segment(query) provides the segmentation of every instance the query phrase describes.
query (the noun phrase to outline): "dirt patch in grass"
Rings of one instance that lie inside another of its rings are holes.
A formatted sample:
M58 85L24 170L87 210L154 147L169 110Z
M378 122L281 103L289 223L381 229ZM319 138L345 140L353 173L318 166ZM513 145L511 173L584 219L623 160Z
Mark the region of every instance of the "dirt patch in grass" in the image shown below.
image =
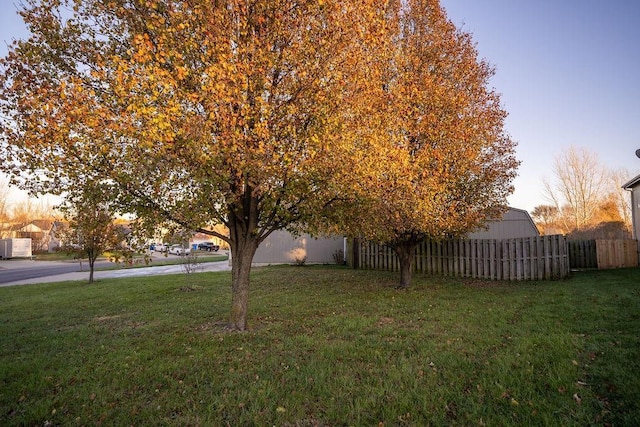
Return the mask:
M228 326L228 322L224 321L214 321L210 322L204 323L195 327L195 331L201 333L225 334L233 332Z
M204 290L204 287L195 285L190 285L188 286L184 286L180 288L179 287L179 291L184 292L189 292L200 291Z
M378 323L378 326L381 327L393 324L394 322L394 318L390 317L381 317Z

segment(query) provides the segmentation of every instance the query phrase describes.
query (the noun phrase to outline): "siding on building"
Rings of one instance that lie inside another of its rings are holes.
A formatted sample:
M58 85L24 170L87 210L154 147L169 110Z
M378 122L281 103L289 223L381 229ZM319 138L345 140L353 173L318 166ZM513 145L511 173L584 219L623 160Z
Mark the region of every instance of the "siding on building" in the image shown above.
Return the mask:
M487 229L468 234L466 238L473 239L495 239L499 240L508 239L530 237L536 237L540 235L538 230L529 213L525 210L509 207L501 219L487 222Z
M315 238L307 234L296 237L284 230L280 230L272 233L259 247L254 257L253 262L254 265L276 264L293 264L305 258L307 264L324 264L335 263L333 256L338 251L344 251L344 241L343 237L325 237Z
M632 189L631 194L633 206L632 209L633 239L640 240L640 185L638 185Z
M633 239L640 240L640 174L634 178L625 184L624 184L622 188L630 192L631 202L632 217L633 231Z

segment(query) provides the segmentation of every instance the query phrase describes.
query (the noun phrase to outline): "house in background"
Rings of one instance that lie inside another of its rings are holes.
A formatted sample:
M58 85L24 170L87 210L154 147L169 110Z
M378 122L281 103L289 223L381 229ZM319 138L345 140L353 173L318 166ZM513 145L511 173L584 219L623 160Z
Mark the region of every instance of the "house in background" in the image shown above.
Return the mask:
M622 188L630 192L631 201L632 219L632 231L633 239L638 240L640 239L640 174L622 186Z
M51 240L51 232L56 221L50 220L33 220L27 223L19 224L14 227L12 238L30 238L32 242L32 252L48 251Z
M47 252L54 252L60 249L67 244L71 243L64 239L69 237L64 235L69 228L69 223L64 221L54 221L54 222L49 233L49 237L47 245Z
M65 227L63 222L51 220L38 219L29 222L17 223L4 223L0 224L0 238L9 239L31 239L33 252L52 252L61 246L61 242L55 232Z
M486 230L481 230L468 234L466 238L471 239L494 239L498 240L529 237L538 237L540 234L530 215L526 210L509 207L500 219L488 221Z

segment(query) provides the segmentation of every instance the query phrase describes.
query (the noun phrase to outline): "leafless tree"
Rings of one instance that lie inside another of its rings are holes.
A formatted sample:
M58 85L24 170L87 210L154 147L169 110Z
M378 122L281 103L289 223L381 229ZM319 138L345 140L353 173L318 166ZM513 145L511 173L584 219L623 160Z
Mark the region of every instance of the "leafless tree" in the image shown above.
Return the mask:
M597 215L600 207L609 194L610 174L606 167L602 165L596 154L584 148L572 146L563 151L560 155L556 157L553 166L554 181L549 181L546 177L543 181L545 198L558 209L560 219L565 232L580 230L597 222Z
M44 199L27 198L17 202L12 206L11 213L11 219L15 222L21 222L23 223L38 219L52 219L53 207Z
M0 176L0 223L7 222L9 218L10 191L9 185L7 181Z

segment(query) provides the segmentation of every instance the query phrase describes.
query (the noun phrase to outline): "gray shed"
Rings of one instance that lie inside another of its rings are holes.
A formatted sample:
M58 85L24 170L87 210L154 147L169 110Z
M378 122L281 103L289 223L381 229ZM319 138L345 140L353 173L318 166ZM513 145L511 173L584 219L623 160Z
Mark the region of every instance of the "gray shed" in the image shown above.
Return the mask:
M487 223L487 229L471 233L466 237L469 239L495 239L500 240L505 239L531 237L538 237L540 234L531 217L526 210L511 207L503 214L502 219L492 220Z
M303 261L309 264L331 264L335 263L334 256L338 251L344 251L344 239L342 236L336 237L325 237L315 238L308 234L303 234L297 237L284 230L278 230L269 235L265 241L261 243L257 250L253 260L253 265L280 264L292 264Z

